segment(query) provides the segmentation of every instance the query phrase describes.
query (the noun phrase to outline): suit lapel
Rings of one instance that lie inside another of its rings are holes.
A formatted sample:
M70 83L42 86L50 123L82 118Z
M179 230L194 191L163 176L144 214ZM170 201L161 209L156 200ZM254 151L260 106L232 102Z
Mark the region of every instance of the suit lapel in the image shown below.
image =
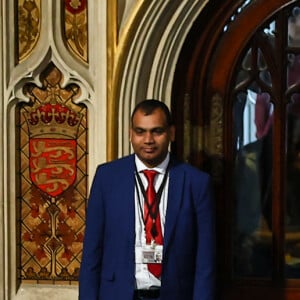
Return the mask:
M170 169L168 199L165 228L164 241L164 252L167 250L176 222L183 198L182 193L183 195L184 172L180 169L176 163L172 162Z
M135 212L134 189L135 189L134 182L134 173L135 169L134 164L134 156L129 156L126 162L120 169L120 177L121 179L117 188L118 190L116 191L118 199L123 199L119 203L118 211L120 212L119 218L119 222L118 224L122 226L122 232L127 232L126 236L130 239L130 244L134 245L135 239Z
M170 167L168 199L165 227L164 234L164 253L167 249L170 241L175 227L178 214L180 210L182 199L183 201L183 193L184 179L185 175L178 163L172 159ZM135 169L134 155L130 155L127 166L123 172L122 170L122 184L118 193L122 197L127 196L124 198L129 200L129 204L127 201L122 202L122 206L123 216L125 216L123 226L127 227L128 236L130 239L130 243L134 248L135 238L135 217L134 184L134 176L133 176Z

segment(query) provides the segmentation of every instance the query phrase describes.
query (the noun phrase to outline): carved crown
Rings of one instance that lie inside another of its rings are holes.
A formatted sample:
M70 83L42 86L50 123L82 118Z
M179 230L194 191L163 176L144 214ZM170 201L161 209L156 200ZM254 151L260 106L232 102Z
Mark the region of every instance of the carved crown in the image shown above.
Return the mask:
M31 138L40 136L45 137L63 136L64 138L75 139L78 133L78 129L82 118L81 114L76 112L68 107L62 104L58 103L47 103L39 106L34 110L30 112L24 113L28 126L29 131L29 135Z

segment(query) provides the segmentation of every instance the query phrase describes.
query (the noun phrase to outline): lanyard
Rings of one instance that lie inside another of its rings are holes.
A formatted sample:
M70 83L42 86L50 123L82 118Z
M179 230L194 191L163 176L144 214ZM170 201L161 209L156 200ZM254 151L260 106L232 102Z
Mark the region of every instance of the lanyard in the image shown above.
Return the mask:
M140 210L141 216L144 216L142 219L145 226L149 216L154 220L156 220L157 214L158 216L159 206L163 190L165 187L169 171L169 165L168 165L162 182L156 194L155 199L152 204L151 206L147 198L145 189L143 184L139 173L136 168L135 175L135 184L137 192L139 208ZM139 187L144 199L146 206L147 204L149 214L145 217L143 211L141 201L140 195L138 187ZM155 211L152 210L152 206L156 204L157 203Z

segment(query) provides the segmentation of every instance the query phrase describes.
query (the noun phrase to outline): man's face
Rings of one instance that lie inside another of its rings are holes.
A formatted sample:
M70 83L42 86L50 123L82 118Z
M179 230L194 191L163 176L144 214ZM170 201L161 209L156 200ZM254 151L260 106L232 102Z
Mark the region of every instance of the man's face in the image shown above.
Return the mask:
M169 143L174 140L175 134L175 130L174 126L168 126L165 114L159 107L149 115L144 115L144 112L140 110L136 111L132 121L132 127L130 130L130 137L131 141L134 151L141 161L148 167L154 167L161 163L165 158L167 154L168 150Z

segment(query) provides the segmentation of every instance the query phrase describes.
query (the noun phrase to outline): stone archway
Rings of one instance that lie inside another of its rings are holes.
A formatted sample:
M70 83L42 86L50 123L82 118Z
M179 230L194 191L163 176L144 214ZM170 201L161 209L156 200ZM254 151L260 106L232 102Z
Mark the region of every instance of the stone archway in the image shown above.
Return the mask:
M172 2L155 1L146 7L141 7L137 14L136 21L131 24L127 40L117 63L114 81L116 83L114 93L113 100L115 109L114 111L118 118L113 119L114 124L110 124L113 129L111 138L117 138L117 131L118 133L117 151L114 156L121 156L130 152L130 145L128 139L130 113L135 104L145 98L157 98L170 105L171 97L171 93L176 63L184 41L194 21L208 2L209 1L185 1L177 0Z

